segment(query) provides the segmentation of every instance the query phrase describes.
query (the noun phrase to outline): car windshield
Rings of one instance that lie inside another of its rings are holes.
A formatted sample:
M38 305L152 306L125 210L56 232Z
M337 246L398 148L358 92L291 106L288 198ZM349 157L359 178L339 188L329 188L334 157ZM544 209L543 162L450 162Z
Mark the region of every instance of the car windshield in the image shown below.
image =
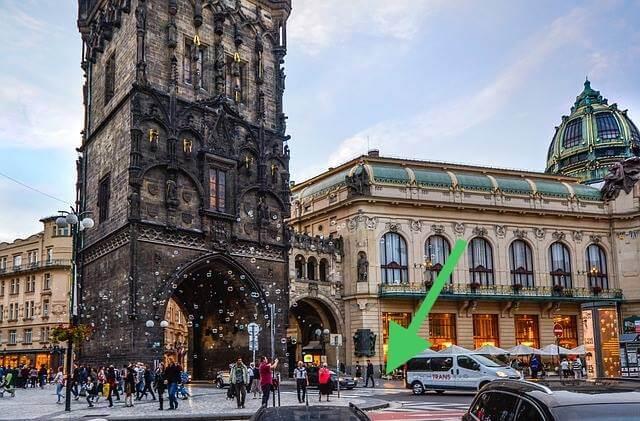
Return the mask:
M640 402L638 403L622 403L583 405L576 405L556 407L552 410L556 419L566 421L617 421L625 419L636 419L640 413Z
M490 356L476 355L471 356L479 363L487 367L505 367L506 365L502 362L497 359L497 358Z

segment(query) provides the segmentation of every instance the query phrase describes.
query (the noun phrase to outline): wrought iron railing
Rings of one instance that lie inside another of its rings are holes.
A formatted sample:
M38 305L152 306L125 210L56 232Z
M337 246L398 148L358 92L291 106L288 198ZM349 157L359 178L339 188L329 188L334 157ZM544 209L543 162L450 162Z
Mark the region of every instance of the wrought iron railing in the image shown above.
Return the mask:
M67 266L71 266L71 260L67 259L54 259L50 260L46 260L35 262L28 263L17 266L7 267L5 271L0 270L0 274L3 273L14 273L30 271L37 269L51 267Z
M482 298L489 299L502 297L512 299L520 298L570 300L616 299L620 301L623 297L622 289L604 289L577 287L579 288L565 288L560 291L548 286L530 287L516 287L509 285L476 286L468 284L447 284L441 292L442 296L458 297ZM400 284L383 284L379 286L379 296L384 297L415 297L424 296L430 286L420 283L402 283Z

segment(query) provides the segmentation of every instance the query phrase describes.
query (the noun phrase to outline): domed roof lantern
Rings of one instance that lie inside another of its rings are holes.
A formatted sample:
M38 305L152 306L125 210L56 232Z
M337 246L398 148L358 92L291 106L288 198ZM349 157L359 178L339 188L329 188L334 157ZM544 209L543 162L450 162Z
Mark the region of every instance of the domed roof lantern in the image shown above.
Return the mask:
M572 113L581 106L589 106L595 104L599 104L606 105L609 101L605 98L603 98L599 91L592 89L590 82L586 76L584 84L584 88L580 95L576 96L576 101L571 109Z

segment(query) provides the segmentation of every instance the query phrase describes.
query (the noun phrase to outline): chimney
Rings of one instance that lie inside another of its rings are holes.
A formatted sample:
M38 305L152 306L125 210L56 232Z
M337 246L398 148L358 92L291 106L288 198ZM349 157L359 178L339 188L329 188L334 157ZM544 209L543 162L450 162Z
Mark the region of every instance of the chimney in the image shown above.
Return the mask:
M378 157L380 156L379 149L372 149L368 151L367 155L370 157Z

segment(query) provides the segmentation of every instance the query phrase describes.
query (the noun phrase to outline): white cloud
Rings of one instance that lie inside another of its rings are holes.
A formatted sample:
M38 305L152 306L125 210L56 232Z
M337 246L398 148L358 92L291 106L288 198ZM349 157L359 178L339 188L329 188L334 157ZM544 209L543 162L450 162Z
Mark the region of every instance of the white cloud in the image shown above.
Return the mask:
M514 50L518 52L517 60L500 72L492 82L469 95L444 103L440 103L407 119L384 121L366 129L344 140L329 159L330 165L336 165L366 151L367 144L382 149L383 154L387 151L412 156L417 145L425 151L430 146L441 145L446 138L458 135L494 117L525 84L528 79L551 55L562 47L580 41L583 28L589 27L586 23L589 17L586 8L576 8L566 15L557 19Z
M342 42L354 34L360 33L385 36L400 39L411 39L420 29L425 19L444 5L451 5L454 1L436 0L392 0L299 0L295 3L288 27L288 35L292 44L311 54L315 53L333 44Z

